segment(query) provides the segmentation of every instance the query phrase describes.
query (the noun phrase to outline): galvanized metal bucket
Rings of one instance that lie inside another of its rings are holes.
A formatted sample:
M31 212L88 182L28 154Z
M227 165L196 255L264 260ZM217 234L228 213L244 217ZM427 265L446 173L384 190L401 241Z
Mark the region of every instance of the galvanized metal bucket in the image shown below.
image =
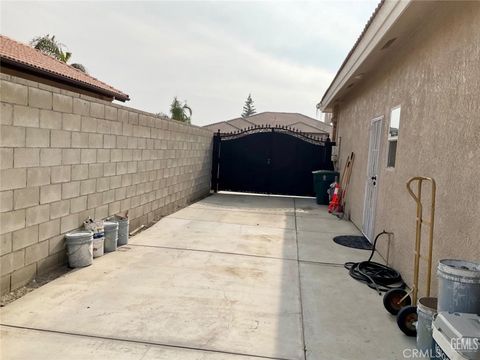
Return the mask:
M116 222L107 221L105 222L104 223L104 251L107 252L112 252L117 250L118 240L118 223Z
M433 350L434 346L434 343L432 335L432 325L433 319L437 311L437 298L431 297L423 297L418 300L417 307L417 312L418 318L416 327L417 333L417 348L420 350Z
M465 313L480 314L480 264L468 261L449 259L444 259L439 262L437 271L438 281L438 312L443 311Z
M129 220L130 219L117 216L115 216L108 219L108 221L119 223L118 224L118 246L126 245L128 244L129 232Z

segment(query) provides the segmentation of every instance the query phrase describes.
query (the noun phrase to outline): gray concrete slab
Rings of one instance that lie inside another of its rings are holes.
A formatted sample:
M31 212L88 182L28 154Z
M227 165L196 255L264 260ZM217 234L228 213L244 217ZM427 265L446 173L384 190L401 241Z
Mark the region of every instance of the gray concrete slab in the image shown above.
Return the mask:
M266 213L253 212L229 210L219 210L211 208L201 208L187 207L171 215L171 217L183 219L207 221L213 221L223 223L271 227L286 229L295 229L295 219L294 215L290 215Z
M381 298L374 291L350 278L343 267L324 264L329 263L341 264L348 260L364 260L369 252L341 247L330 239L336 234L360 234L350 222L339 220L326 213L326 207L316 205L313 199L293 199L273 197L217 194L163 219L155 225L131 239L131 244L95 260L93 265L67 274L0 309L0 323L29 329L17 329L1 326L2 359L46 358L91 359L140 359L233 360L267 358L295 360L305 359L304 346L309 360L334 359L401 359L399 351L407 346L413 346L413 340L405 338L383 308Z
M407 337L398 329L394 317L387 313L383 306L382 299L375 291L349 277L344 268L308 263L302 263L300 267L306 347L308 360L328 359L343 360L395 360L404 359L402 350L415 347L415 339Z
M321 217L314 215L307 215L303 216L297 216L296 222L298 231L306 231L322 233L334 233L340 235L361 235L361 232L356 228L354 224L348 221L339 219L334 217L327 218Z
M170 360L174 359L191 360L253 360L261 358L254 357L187 349L177 348L166 346L150 345L133 342L111 340L86 336L78 336L66 334L0 326L0 359L23 360L29 359L44 360L66 359L71 360L103 360L107 359L124 360Z
M295 201L296 216L305 216L312 215L323 218L331 219L335 219L336 217L328 212L328 205L320 205L316 204L315 198L296 198Z
M370 255L370 251L348 248L337 244L333 242L333 237L340 235L361 235L361 233L354 225L347 221L341 220L328 212L328 206L316 204L315 199L295 199L295 204L298 232L297 230L299 259L306 261L340 264L351 261L355 262L367 260ZM373 260L384 264L384 260L377 254L375 254Z
M132 238L131 244L149 246L160 246L176 248L233 253L246 255L263 256L288 259L297 259L296 237L295 230L260 226L256 226L182 219L171 217L166 217L138 236Z
M72 272L44 286L0 310L2 324L135 341L140 341L230 352L301 360L302 352L300 310L298 294L298 276L296 262L233 255L132 246L129 250L118 251L99 258L92 266Z
M229 210L253 212L264 213L279 214L294 215L294 198L275 196L268 196L252 195L248 196L241 194L233 194L223 193L210 196L191 205L192 208L211 208L219 210Z
M343 264L346 262L356 262L369 260L368 259L371 253L371 250L363 250L350 248L336 244L332 238L338 234L332 233L325 233L306 231L297 231L299 258L300 260L336 264ZM373 261L384 263L384 261L378 253L374 253Z

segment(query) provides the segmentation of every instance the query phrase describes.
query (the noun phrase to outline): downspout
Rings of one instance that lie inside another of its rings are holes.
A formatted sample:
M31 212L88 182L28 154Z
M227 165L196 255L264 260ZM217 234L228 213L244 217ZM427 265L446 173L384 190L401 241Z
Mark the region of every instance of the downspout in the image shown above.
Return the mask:
M333 109L332 116L332 120L331 118L332 124L332 141L338 142L337 141L337 123L338 109L338 105L335 105Z

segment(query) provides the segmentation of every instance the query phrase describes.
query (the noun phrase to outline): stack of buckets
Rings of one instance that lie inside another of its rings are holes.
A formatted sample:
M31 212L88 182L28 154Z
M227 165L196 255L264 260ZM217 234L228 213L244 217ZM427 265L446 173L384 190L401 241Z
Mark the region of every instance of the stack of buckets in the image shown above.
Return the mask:
M72 268L85 267L91 265L94 258L101 257L106 253L116 251L117 247L128 244L129 228L129 222L127 217L114 216L106 221L100 220L95 221L88 219L84 224L85 229L72 232L65 235L69 265Z
M434 352L434 341L432 335L432 322L437 312L464 313L480 315L480 263L471 262L460 260L445 259L439 261L437 270L438 288L437 298L419 298L417 306L418 319L417 326L417 346L419 350Z
M116 229L118 234L117 237L117 242L118 246L128 245L129 227L129 222L128 217L124 217L116 215L112 217L107 219L108 220L105 224L109 223L109 228L113 230L114 229ZM113 224L113 223L117 225L113 225Z

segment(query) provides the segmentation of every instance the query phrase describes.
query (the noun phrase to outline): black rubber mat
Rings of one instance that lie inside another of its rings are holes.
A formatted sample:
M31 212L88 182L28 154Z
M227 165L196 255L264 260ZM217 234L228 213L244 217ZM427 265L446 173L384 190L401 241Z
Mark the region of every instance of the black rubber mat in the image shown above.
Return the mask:
M338 244L341 245L352 248L360 249L365 250L370 250L372 249L372 245L368 240L366 237L362 236L342 235L343 236L337 236L333 238L333 241Z

